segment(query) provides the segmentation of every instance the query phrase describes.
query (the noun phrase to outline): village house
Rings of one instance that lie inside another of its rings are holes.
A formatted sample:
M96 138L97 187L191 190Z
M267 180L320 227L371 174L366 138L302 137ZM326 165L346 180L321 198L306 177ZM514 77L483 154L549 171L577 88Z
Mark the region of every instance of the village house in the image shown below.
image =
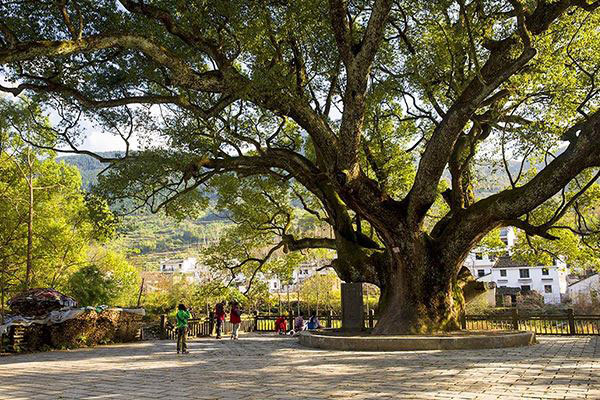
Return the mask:
M567 297L573 302L585 302L600 301L600 274L595 273L569 285L567 289Z
M505 294L513 296L517 293L525 293L529 291L535 291L542 295L545 304L560 304L567 292L567 280L568 270L566 265L561 259L555 259L554 264L547 266L533 266L514 260L511 256L511 249L515 242L516 236L513 228L502 228L500 233L502 242L506 245L506 254L498 257L485 253L478 248L471 252L465 261L465 265L479 282L494 282L498 290L499 295Z

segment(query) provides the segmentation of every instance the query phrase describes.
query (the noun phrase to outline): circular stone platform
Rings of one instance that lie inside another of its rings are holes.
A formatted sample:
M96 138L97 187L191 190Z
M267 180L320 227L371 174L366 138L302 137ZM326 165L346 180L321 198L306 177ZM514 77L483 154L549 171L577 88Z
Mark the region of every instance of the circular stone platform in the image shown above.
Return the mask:
M536 343L534 332L524 331L515 331L473 332L434 336L420 335L393 336L375 335L351 335L338 332L301 332L298 339L303 346L331 350L366 351L404 351L429 350L485 349L527 346Z

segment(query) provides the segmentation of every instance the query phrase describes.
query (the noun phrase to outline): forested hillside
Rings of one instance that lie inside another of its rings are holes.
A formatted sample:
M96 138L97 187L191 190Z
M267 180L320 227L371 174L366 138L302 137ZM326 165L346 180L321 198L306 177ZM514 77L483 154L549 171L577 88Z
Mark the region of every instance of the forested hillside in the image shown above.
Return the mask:
M216 214L209 208L200 212L200 217L196 219L187 219L180 221L166 217L162 213L156 214L141 211L130 215L122 216L118 229L119 236L113 245L119 250L125 251L133 263L146 270L152 270L157 269L161 259L197 255L200 249L217 241L224 227L228 222L224 217ZM85 155L71 155L57 158L57 160L77 167L81 175L83 188L88 191L98 182L98 176L107 166L92 157ZM110 152L101 152L100 155L107 157L113 157L118 153Z

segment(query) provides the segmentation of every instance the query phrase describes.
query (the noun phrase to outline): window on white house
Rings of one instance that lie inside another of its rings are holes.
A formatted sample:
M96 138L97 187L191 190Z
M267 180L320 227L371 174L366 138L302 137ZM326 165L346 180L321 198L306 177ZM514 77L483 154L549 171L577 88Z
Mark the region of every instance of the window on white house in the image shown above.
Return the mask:
M530 277L529 270L527 269L519 269L520 278L528 278Z
M508 245L508 240L505 238L501 238L501 241L505 244L503 245Z
M544 289L545 293L552 293L552 285L544 285Z
M507 271L505 269L501 269L500 272L500 276L502 277L506 277L507 275Z
M482 260L483 258L483 257L482 253L477 253L476 252L475 257L478 260Z
M542 268L542 275L549 275L549 269L547 268Z
M481 269L480 269L476 272L478 273L478 277L483 277L485 274L485 270Z
M523 285L522 284L521 289L523 292L527 292L531 290L531 287L528 285Z

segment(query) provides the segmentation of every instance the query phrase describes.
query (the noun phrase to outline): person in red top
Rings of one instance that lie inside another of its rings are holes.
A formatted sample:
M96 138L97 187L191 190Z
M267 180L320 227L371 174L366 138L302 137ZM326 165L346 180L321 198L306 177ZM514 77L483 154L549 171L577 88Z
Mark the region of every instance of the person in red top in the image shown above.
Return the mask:
M238 333L241 321L241 310L239 307L238 303L234 301L232 304L230 314L230 321L233 325L231 339L233 340L237 340L238 338Z
M217 334L217 339L221 339L222 329L223 331L223 325L225 318L226 314L225 309L225 301L216 304L215 309L216 326Z
M280 316L276 319L275 324L275 332L281 335L282 335L286 334L287 330L287 324L286 320L284 316Z

